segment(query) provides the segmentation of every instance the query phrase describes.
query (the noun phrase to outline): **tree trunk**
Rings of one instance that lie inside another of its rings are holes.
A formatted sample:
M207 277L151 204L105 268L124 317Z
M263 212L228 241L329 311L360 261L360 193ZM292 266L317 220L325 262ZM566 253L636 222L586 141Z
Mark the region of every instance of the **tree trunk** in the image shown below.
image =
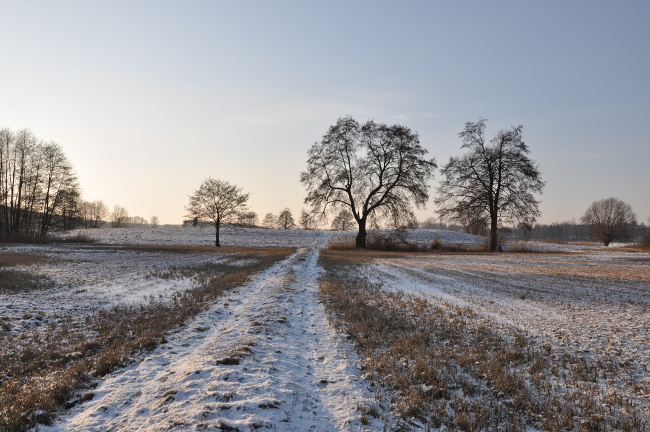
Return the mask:
M490 239L489 248L490 251L494 252L498 251L498 230L497 232L498 224L497 226L498 219L495 215L491 215Z
M220 222L217 222L215 225L216 231L215 242L215 246L217 247L221 247L220 242L219 234L220 228Z
M366 228L366 220L365 218L358 221L359 230L357 235L356 238L356 247L358 248L365 249L366 247L366 239L367 235Z

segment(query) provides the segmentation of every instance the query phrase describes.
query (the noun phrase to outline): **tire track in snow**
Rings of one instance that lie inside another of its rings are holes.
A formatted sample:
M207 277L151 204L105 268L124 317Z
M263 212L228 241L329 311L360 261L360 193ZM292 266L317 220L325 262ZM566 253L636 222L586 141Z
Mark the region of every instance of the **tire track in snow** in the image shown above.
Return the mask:
M361 425L358 406L372 403L372 395L358 368L358 359L351 346L342 340L329 325L322 306L318 302L318 248L305 248L262 273L244 287L234 290L191 323L168 337L169 342L148 355L141 361L109 376L95 391L94 399L74 409L53 426L40 428L47 431L80 431L135 430L150 431L200 429L223 430L340 431L382 430L381 420L371 418L371 425Z

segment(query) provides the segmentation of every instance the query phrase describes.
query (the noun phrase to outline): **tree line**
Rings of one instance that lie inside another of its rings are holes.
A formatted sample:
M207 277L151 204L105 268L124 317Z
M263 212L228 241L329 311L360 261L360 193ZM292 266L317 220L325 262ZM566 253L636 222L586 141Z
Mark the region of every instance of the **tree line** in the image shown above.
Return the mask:
M420 145L418 134L399 124L388 125L370 120L363 124L348 116L339 119L308 151L307 169L300 174L300 180L308 191L304 202L310 209L301 211L300 224L303 228L315 227L333 215L333 229L347 230L355 226L357 230L356 247L366 248L367 229L378 229L380 220L394 227L418 227L414 209L424 209L430 197L428 184L438 166L435 158L426 158L427 150ZM537 163L530 158L530 149L524 141L522 124L499 130L491 140L486 135L486 119L480 118L475 122L467 122L459 134L465 154L452 158L439 169L442 176L434 201L441 219L455 224L468 233L488 236L489 250L496 252L505 233L520 230L524 236L541 235L542 227L535 222L540 215L538 195L542 194L545 185ZM225 181L209 178L190 197L190 203L185 209L195 222L203 219L216 227L216 243L219 247L219 228L222 223L235 223L249 210L246 204L249 194ZM615 198L594 201L580 221L588 228L590 235L599 239L606 245L615 239L627 237L636 223L636 218L629 205ZM268 228L293 228L296 224L289 210L285 209L277 216L271 213L266 214L261 224Z
M0 232L8 236L35 235L44 237L52 230L69 230L79 228L100 228L108 222L113 227L140 225L146 223L157 226L159 222L155 215L148 221L138 216L129 217L128 212L122 206L115 206L111 212L102 200L88 201L82 200L82 194L78 179L71 163L58 143L37 138L29 129L21 129L16 132L4 127L0 132Z
M60 145L52 141L47 142L37 138L28 128L15 132L5 128L0 130L0 223L5 235L36 234L44 237L53 226L59 226L64 229L69 227L77 210L81 194L76 175L69 161Z

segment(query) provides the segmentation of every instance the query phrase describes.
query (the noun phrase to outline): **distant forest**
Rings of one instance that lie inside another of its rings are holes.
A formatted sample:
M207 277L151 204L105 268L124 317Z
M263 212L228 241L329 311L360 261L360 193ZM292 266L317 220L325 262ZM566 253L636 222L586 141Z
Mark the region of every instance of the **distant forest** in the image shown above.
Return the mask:
M501 237L507 239L532 240L554 240L585 241L592 240L589 226L571 221L557 222L549 224L535 224L531 230L526 230L516 227L505 227L501 228ZM451 223L438 222L435 218L428 218L427 220L418 223L418 228L423 229L437 229L461 232L468 232L467 229L459 225ZM637 240L650 232L650 227L642 223L632 228L629 240ZM488 230L485 228L475 234L486 236L488 235Z

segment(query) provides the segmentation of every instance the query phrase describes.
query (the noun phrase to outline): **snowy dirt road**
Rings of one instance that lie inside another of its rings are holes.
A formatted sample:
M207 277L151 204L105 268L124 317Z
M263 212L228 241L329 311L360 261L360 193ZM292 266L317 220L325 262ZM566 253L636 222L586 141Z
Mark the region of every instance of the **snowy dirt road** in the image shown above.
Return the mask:
M213 430L246 431L260 429L287 431L355 431L384 429L380 419L370 418L362 425L360 407L372 404L373 394L358 368L358 359L351 346L330 327L318 297L318 248L311 247L302 249L259 275L250 283L232 292L192 322L168 337L168 342L130 366L106 377L93 392L93 399L72 409L53 425L39 429L48 431L167 430Z

